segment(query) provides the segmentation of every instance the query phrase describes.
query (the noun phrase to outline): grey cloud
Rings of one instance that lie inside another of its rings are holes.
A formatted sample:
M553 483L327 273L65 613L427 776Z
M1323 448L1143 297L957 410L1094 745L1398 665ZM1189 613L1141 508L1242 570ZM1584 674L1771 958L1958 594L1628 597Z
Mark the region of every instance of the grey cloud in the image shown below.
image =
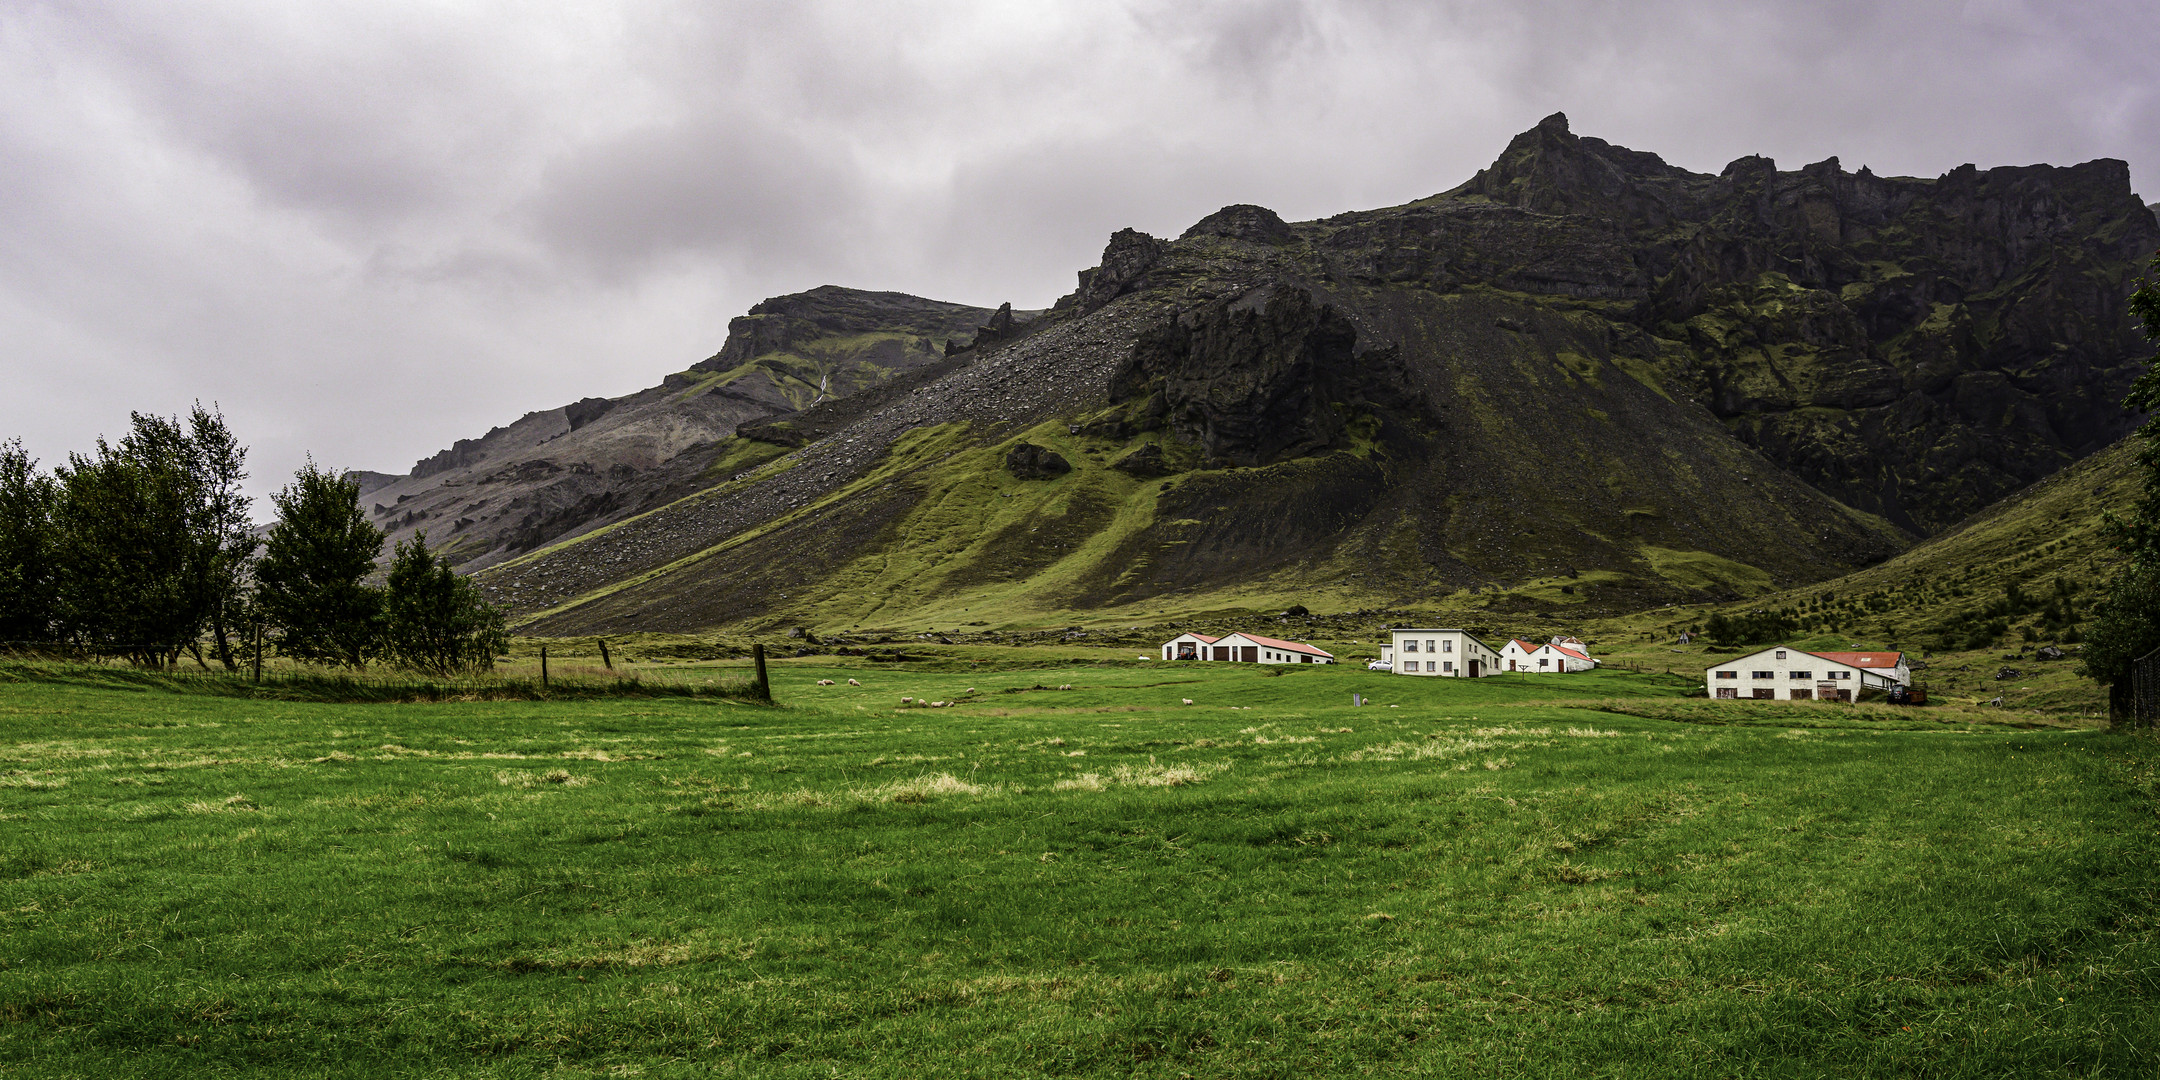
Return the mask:
M1300 0L1014 3L983 0L652 2L547 8L498 0L446 4L348 0L25 2L0 10L0 378L0 437L20 433L48 460L124 423L129 407L168 413L214 397L258 448L258 485L269 488L309 450L336 464L392 469L530 409L639 388L716 348L728 318L765 296L830 282L987 303L1045 304L1067 290L1116 227L1172 234L1226 202L1260 202L1296 219L1417 198L1459 184L1546 112L1567 110L1577 129L1708 171L1748 152L1931 176L1956 166L2126 157L2150 200L2160 195L2160 17L2149 3L1914 0L1908 2Z

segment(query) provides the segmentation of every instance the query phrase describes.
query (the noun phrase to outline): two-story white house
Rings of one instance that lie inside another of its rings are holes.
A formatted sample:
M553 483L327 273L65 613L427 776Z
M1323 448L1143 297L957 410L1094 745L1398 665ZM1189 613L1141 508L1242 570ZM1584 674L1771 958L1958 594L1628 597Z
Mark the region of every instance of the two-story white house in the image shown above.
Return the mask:
M1811 700L1853 701L1862 688L1886 689L1895 685L1910 685L1910 672L1902 653L1888 651L1868 652L1815 653L1776 645L1748 655L1722 661L1706 670L1706 685L1712 699Z
M1388 651L1394 674L1478 678L1500 672L1500 655L1461 629L1444 629L1396 629L1392 631L1392 645Z
M1587 647L1576 638L1558 637L1547 643L1537 644L1513 638L1498 651L1504 671L1515 672L1561 673L1593 670L1598 664L1589 654Z

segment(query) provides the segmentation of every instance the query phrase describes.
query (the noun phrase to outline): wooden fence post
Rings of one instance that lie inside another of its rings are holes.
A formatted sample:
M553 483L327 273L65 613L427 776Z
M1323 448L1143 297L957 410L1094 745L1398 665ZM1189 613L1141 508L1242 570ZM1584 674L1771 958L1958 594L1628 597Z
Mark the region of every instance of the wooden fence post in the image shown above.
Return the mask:
M542 688L545 689L548 685L548 655L546 646L542 645L540 651L540 679Z
M596 639L603 661L604 667L612 671L612 663L609 652L604 638Z
M755 673L755 692L757 697L768 703L772 700L764 648L762 643L753 643L753 658Z

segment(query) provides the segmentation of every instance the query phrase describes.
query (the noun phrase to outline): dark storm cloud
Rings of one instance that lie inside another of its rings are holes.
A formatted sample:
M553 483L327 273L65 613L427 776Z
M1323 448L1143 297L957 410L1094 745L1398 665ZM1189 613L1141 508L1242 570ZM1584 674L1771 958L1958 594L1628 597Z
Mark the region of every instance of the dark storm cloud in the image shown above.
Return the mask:
M1952 167L2125 157L2148 188L2160 173L2160 19L2149 5L2106 0L2069 6L2002 0L1878 3L1365 0L1361 2L771 3L573 5L351 2L16 3L0 11L0 375L0 436L21 432L46 459L123 426L129 407L172 413L196 397L219 400L255 449L263 488L310 450L334 464L396 469L454 439L585 394L624 394L713 351L730 316L765 296L831 282L985 303L1048 304L1124 225L1170 235L1224 203L1257 201L1296 219L1417 198L1459 184L1543 114L1566 109L1576 128L1705 172L1752 152L1790 167L1836 154L1847 167L1933 176Z

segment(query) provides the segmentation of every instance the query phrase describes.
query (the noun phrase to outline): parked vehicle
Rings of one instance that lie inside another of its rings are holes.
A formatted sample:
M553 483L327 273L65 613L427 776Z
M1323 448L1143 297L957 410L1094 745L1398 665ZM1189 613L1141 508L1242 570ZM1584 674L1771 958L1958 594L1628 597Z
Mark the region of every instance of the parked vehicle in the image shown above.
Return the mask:
M1375 660L1367 663L1367 669L1373 671L1392 671L1392 663L1385 660Z

